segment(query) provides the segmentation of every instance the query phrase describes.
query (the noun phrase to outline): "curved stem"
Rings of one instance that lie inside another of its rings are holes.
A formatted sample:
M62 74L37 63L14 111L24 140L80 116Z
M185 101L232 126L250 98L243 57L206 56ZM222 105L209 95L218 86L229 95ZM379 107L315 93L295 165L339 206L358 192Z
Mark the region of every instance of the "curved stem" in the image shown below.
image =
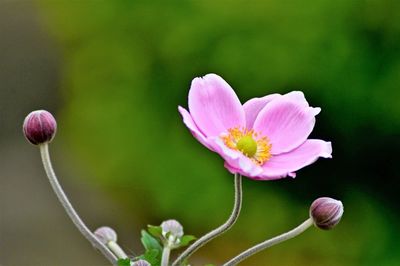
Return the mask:
M165 246L163 250L161 264L161 266L168 266L170 253L171 250L169 246Z
M224 233L232 227L237 220L240 213L242 201L242 178L239 174L235 174L234 179L235 194L233 211L228 219L224 224L208 233L200 238L190 246L173 262L172 266L180 266L183 262L183 261L187 259L196 251L211 240Z
M113 265L117 265L117 257L101 242L96 237L87 227L80 218L69 201L57 179L51 163L48 147L48 143L44 143L39 146L42 160L45 170L51 185L54 191L65 210L68 215L72 221L84 237L108 259Z
M113 241L109 241L106 245L117 257L117 258L124 259L128 258L128 257L124 251L122 249L117 243Z
M292 238L300 234L313 225L313 221L311 217L295 228L290 231L258 244L252 247L238 255L223 265L224 266L232 266L236 265L251 256L259 252L272 246Z

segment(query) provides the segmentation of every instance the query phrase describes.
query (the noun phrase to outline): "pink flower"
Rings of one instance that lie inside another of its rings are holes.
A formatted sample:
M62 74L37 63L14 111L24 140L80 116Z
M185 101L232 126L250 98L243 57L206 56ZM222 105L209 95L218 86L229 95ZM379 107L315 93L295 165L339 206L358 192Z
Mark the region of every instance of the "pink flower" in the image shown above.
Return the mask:
M237 173L258 180L271 180L290 176L295 177L296 171L314 162L320 157L331 158L332 149L331 143L316 139L307 139L315 124L315 117L322 109L310 107L302 92L294 91L284 95L273 94L260 98L253 98L242 105L236 94L227 82L215 74L209 74L201 78L195 78L192 82L189 94L189 111L179 106L179 110L185 124L197 140L209 149L219 154L225 161L225 167L232 173Z

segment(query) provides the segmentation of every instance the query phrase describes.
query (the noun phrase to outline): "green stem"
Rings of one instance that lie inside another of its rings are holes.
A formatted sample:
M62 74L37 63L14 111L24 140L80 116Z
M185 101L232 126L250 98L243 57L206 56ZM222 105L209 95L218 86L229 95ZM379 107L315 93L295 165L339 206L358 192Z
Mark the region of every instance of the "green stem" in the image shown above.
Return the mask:
M233 211L228 219L224 224L208 233L200 238L190 246L173 262L172 266L179 266L195 252L200 248L210 241L229 230L234 224L237 220L239 216L241 208L242 200L242 178L239 174L235 174L234 179L235 194Z
M81 219L69 201L60 184L59 183L52 166L49 153L48 147L48 143L44 143L39 146L42 160L45 171L48 177L50 183L55 193L65 210L68 215L74 224L85 238L107 258L113 265L117 265L117 257L100 241L97 238L87 227Z
M252 247L238 255L223 265L224 266L233 266L238 264L249 257L255 254L272 246L292 238L300 234L313 225L313 219L309 218L301 224L295 228L290 231L258 244Z

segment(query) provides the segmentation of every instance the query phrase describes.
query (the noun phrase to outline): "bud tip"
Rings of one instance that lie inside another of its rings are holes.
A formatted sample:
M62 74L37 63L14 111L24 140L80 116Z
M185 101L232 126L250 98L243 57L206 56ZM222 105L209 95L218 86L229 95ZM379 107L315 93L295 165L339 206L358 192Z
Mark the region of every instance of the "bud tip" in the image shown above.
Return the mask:
M340 221L344 212L344 208L342 202L328 197L322 197L317 199L311 204L310 211L310 216L313 220L315 226L321 229L325 230L329 230L336 226Z
M117 235L115 231L112 228L105 226L99 228L94 231L94 235L104 244L106 244L110 242L110 241L115 242L117 241Z
M51 142L54 137L56 132L57 126L56 120L50 112L43 110L38 110L32 112L27 115L24 121L23 126L23 132L27 140L31 143L35 145L42 144L47 142Z

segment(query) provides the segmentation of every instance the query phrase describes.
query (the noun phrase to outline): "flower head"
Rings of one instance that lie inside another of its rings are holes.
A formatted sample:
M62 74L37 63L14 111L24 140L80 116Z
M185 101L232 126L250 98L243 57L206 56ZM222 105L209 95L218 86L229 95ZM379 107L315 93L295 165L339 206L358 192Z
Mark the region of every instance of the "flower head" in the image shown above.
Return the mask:
M23 131L25 136L29 142L35 145L42 144L46 142L50 142L54 137L56 132L57 127L57 123L52 114L47 111L43 110L38 110L32 112L28 114L24 121L23 126Z
M201 78L195 78L192 82L189 94L189 111L179 106L178 110L181 114L184 122L196 139L209 149L219 154L225 161L225 167L232 173L237 173L258 180L270 180L290 176L294 177L296 171L316 161L319 157L330 158L332 152L331 143L316 139L308 139L315 123L315 116L320 112L320 108L310 107L302 92L294 91L284 95L276 94L267 95L261 98L253 98L242 105L237 96L229 84L216 74L209 74Z
M172 219L162 222L160 226L162 230L162 235L166 240L169 244L170 246L174 246L179 244L180 243L180 239L184 234L182 225L177 221Z
M332 229L334 227L339 223L344 212L344 210L342 202L328 197L322 197L315 200L312 204L310 208L310 216L313 219L315 226L321 229L326 230Z

